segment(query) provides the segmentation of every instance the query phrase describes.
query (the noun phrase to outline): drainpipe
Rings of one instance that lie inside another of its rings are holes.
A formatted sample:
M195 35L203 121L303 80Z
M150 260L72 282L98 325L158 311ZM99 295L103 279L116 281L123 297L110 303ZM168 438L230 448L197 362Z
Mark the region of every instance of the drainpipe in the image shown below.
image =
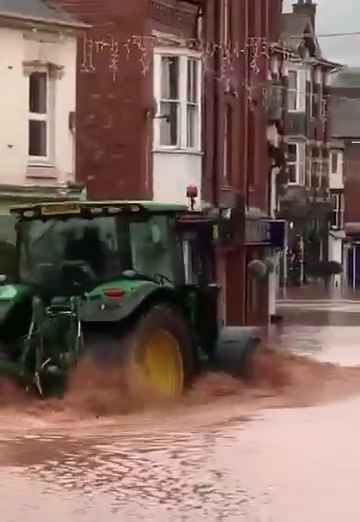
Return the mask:
M357 245L353 244L353 289L356 290L356 246Z

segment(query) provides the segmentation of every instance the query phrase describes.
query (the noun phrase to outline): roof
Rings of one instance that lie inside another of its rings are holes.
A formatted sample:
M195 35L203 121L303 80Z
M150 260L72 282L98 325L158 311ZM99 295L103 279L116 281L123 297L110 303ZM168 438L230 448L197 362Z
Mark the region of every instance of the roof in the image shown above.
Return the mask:
M281 32L280 41L287 49L291 49L297 52L304 41L305 35L312 40L314 48L313 50L314 54L317 58L321 58L321 52L320 47L312 26L312 21L310 17L302 14L292 13L284 13L281 17Z
M343 89L347 88L351 89L356 88L360 88L360 67L355 67L343 66L341 70L334 73L330 76L330 86L333 88L339 88Z
M79 201L65 202L47 202L35 204L17 206L12 209L12 212L21 213L28 211L33 211L36 213L42 212L47 215L48 216L53 215L74 214L74 215L78 214L83 210L94 208L109 208L120 207L124 210L128 209L132 212L140 212L144 210L148 212L157 213L172 213L176 212L180 213L187 212L188 208L186 205L159 203L151 201L123 201L119 200L109 201L91 201L77 200ZM42 211L46 206L46 214Z
M88 26L75 18L63 9L48 0L0 0L0 17L3 17L17 20L38 22L41 23L59 25L72 28L84 28Z

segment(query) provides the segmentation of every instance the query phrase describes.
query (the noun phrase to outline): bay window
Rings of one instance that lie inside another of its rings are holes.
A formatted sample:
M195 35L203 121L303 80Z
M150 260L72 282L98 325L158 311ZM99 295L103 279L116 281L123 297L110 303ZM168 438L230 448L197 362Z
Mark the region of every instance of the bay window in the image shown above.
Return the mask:
M341 151L332 151L330 155L330 174L333 175L342 175L343 156Z
M340 230L344 228L344 197L343 193L333 193L331 197L332 209L331 228Z
M158 106L158 112L155 119L154 138L154 148L201 150L201 109L200 102L201 70L200 61L196 56L178 55L170 53L155 53L154 68L154 90Z
M288 153L287 162L289 178L289 184L296 185L305 185L305 143L302 143L288 143Z
M288 86L288 107L289 111L295 111L299 110L299 82L298 71L294 70L289 71Z

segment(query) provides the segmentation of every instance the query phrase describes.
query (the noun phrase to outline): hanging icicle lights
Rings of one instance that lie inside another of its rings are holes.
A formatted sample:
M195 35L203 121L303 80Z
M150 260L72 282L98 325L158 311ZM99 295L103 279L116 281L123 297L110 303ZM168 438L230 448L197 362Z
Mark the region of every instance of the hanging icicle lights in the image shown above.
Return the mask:
M115 84L118 80L120 72L122 59L130 60L134 59L138 62L140 73L144 76L150 72L154 48L162 41L156 36L142 36L134 35L122 42L112 34L102 37L95 38L85 34L83 37L82 50L81 71L85 73L95 73L98 55L107 53L108 60L108 69ZM200 42L196 40L185 40L180 47L185 47L198 52L203 64L204 74L213 72L219 81L225 80L232 74L236 67L236 60L246 59L250 69L257 75L261 70L261 60L270 58L271 44L264 38L257 38L251 37L245 47L241 47L240 44L226 45L210 42ZM211 64L215 58L219 58L223 61L219 72L211 71Z

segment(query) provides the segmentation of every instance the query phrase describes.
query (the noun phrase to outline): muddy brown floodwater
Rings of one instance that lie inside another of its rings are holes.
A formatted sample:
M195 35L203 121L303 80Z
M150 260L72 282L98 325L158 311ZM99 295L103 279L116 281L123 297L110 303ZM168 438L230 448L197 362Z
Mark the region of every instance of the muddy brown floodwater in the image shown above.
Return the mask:
M94 394L74 388L64 402L30 402L3 383L7 399L0 405L0 522L44 522L187 521L306 522L359 521L358 480L360 469L360 304L350 299L318 299L284 300L279 308L285 317L284 324L272 330L267 348L256 360L250 380L244 383L224 375L208 375L201 377L187 397L177 404L146 404L131 400L131 409L114 394Z

